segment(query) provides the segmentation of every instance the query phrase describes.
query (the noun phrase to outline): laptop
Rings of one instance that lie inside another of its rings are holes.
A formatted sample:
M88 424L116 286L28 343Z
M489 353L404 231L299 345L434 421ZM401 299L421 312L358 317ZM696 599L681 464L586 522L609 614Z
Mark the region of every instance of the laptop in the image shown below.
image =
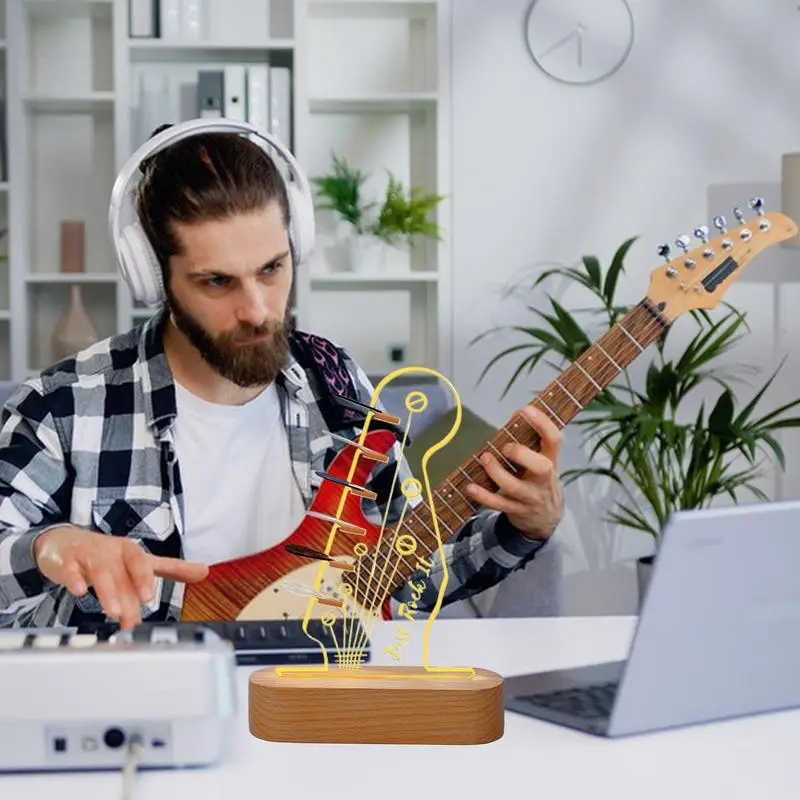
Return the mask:
M505 679L504 700L507 710L599 736L612 738L800 707L800 501L780 501L674 513L665 527L629 650L623 661L592 664L572 669L514 675Z

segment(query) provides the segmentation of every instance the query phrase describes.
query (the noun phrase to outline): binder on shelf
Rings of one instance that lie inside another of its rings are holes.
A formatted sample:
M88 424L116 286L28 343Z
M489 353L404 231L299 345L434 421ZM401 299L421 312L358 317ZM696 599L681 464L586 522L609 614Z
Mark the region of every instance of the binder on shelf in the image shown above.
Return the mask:
M269 132L269 68L266 64L248 65L246 78L247 82L247 122L257 127L260 131Z
M224 66L224 107L224 116L230 119L240 121L247 121L245 66L240 64L229 64Z
M160 7L159 30L161 38L169 40L176 40L181 38L181 33L182 25L181 0L159 0Z
M289 67L270 67L269 73L270 79L269 95L270 99L270 110L269 131L284 144L288 147L292 148L291 101L291 73Z
M157 38L159 34L158 29L158 19L159 15L158 0L130 0L129 5L129 38Z
M181 27L182 38L192 41L196 41L205 38L204 11L203 5L205 0L181 0L181 19L180 23Z
M198 75L198 97L199 103L198 116L205 118L222 117L224 105L224 74L222 70L199 70Z

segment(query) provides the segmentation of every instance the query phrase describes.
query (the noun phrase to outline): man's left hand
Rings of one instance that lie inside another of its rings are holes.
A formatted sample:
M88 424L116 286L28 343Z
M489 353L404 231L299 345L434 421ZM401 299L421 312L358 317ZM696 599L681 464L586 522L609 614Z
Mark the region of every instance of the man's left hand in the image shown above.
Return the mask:
M482 505L503 512L514 527L529 539L550 539L563 515L563 498L558 476L558 459L561 441L561 431L545 413L531 406L526 406L518 412L538 433L541 441L539 452L522 444L512 442L501 451L504 458L523 469L515 476L497 455L488 450L481 458L484 469L500 490L495 493L472 483L467 488L469 495Z

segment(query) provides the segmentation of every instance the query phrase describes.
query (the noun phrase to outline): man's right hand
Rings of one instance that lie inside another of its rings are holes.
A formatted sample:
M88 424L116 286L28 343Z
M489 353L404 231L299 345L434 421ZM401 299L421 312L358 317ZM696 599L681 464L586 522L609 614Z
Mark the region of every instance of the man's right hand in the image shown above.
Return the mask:
M133 540L90 531L70 525L65 525L42 532L34 541L34 555L39 571L54 583L65 587L76 596L83 596L91 585L105 613L110 617L119 620L122 629L130 629L141 622L141 605L153 600L156 576L190 584L204 579L209 572L206 565L149 554Z

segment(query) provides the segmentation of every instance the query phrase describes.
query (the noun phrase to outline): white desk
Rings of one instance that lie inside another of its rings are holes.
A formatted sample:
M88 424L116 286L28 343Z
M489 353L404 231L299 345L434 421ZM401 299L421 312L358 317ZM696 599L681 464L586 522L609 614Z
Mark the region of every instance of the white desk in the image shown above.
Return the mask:
M247 680L252 668L240 668L241 704L239 726L231 757L224 763L203 769L141 772L138 776L134 800L176 800L181 794L196 800L219 798L226 800L360 800L369 796L379 800L455 800L523 797L560 798L594 797L611 800L717 800L796 799L800 794L800 759L796 753L800 734L800 710L699 726L611 741L508 713L504 738L489 745L460 747L312 745L263 742L249 735L247 723ZM506 675L529 670L544 670L620 658L626 653L635 619L602 617L510 620L438 620L433 627L430 646L431 662L440 665L465 665L485 667ZM0 776L0 799L18 800L117 800L122 784L119 773L56 774ZM373 631L374 663L391 663L381 653L390 633L389 627ZM413 631L405 663L421 662L421 627Z

